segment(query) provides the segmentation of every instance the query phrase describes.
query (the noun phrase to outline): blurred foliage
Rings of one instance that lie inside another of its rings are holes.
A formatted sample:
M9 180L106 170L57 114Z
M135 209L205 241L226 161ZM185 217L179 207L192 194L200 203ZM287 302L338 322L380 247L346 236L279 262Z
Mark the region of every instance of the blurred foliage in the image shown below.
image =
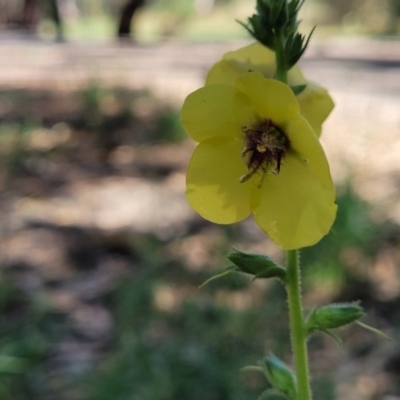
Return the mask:
M356 195L349 182L341 188L340 187L337 201L338 205L338 211L335 223L330 234L324 238L316 245L302 251L302 262L305 267L304 276L305 285L315 289L317 286L328 291L332 290L335 296L340 296L343 301L352 301L355 292L363 301L371 296L372 289L369 282L369 268L382 249L396 248L400 241L400 228L387 222L383 223L371 220L369 206ZM324 289L324 281L327 285Z
M400 34L400 2L397 0L349 0L311 0L305 4L309 9L308 17L311 19L311 23L334 25L342 25L349 32L364 34L372 33L373 34Z
M109 233L100 231L98 248L81 232L71 231L82 247L80 253L90 255L89 260L104 259L126 260L129 270L102 295L86 301L86 305L105 308L111 317L112 333L104 339L91 339L73 329L70 314L55 307L50 300L49 291L59 288L68 289L68 284L48 280L36 290L22 284L32 279L36 266L3 264L0 290L0 398L16 400L173 400L177 399L204 400L252 400L269 386L264 377L257 373L238 374L241 367L254 364L272 349L281 359L290 360L290 343L287 327L285 292L278 281L251 284L248 277L236 274L215 281L198 291L198 286L217 271L229 265L225 257L232 243L242 243L244 231L236 226L218 227L194 220L181 234L163 240L151 234L127 234L110 239ZM140 149L144 146L176 144L184 137L176 110L153 98L149 93L103 87L93 83L83 90L67 95L47 92L5 91L0 94L0 144L2 173L8 175L2 192L16 194L15 187L22 188L25 177L34 175L36 195L45 196L39 183L48 180L52 189L57 183L48 172L48 164L57 163L64 168L88 168L102 176L118 172L110 161L116 149ZM338 190L338 216L331 234L314 247L302 250L303 279L306 298L318 299L321 303L361 299L366 311L375 310L369 317L372 325L385 321L400 335L400 296L385 300L376 296L370 271L380 254L389 249L398 256L399 226L372 219L370 207L357 196L349 183ZM329 373L320 370L316 359L314 383L315 400L334 400L335 383ZM206 261L193 267L184 256L210 236L210 230L222 240L212 240ZM61 358L59 349L67 343L79 344L78 349L96 348L96 357L88 360ZM96 265L88 265L87 257L77 257L76 252L69 257L74 259L74 272L78 277L83 269L97 272ZM324 346L319 335L309 341L311 351L316 352ZM395 357L387 367L398 371ZM347 351L353 354L367 351L365 347ZM362 328L349 328L356 336Z
M114 336L103 350L103 357L84 372L67 377L67 382L80 392L78 399L107 400L111 398L117 400L173 400L179 398L195 400L211 399L220 400L251 400L268 387L264 377L254 372L240 377L238 370L245 365L253 364L271 348L283 357L289 357L290 347L286 324L286 301L281 285L276 281L265 291L260 304L241 310L217 302L221 293L226 292L228 296L251 289L248 279L238 274L221 279L198 291L197 286L209 276L207 268L192 272L178 259L172 259L166 256L167 243L149 235L134 239L124 250L132 265L131 277L125 277L100 302L112 312L114 324ZM43 399L46 393L61 399L66 398L48 388L48 358L51 350L65 334L67 317L56 313L40 301L40 294L27 295L6 282L0 286L1 321L0 374L3 392L12 400ZM302 251L306 296L328 282L345 292L332 300L363 295L367 307L372 306L366 273L355 275L347 268L340 255L351 246L370 260L389 239L386 226L372 222L365 206L348 187L339 196L340 211L332 234L314 248ZM313 383L316 400L333 400L335 396L334 383L328 376L317 376ZM22 366L15 371L4 371L1 367L1 355L22 360ZM168 299L183 290L187 293L178 303L169 306ZM224 265L223 254L219 252L220 266Z
M44 362L49 354L54 338L53 333L54 316L40 304L40 297L29 298L26 294L15 288L10 282L4 281L0 283L0 311L1 315L0 324L0 392L2 399L24 400L34 398L43 391L39 384L43 379L43 370Z
M262 343L257 339L260 321L257 316L257 310L241 313L237 313L226 307L219 306L213 302L211 294L195 292L195 298L184 302L178 310L161 310L156 308L154 302L157 291L160 287L173 289L178 281L189 284L196 279L185 271L184 266L166 265L160 251L162 244L150 239L150 243L146 243L140 250L141 265L137 274L130 280L123 282L111 295L108 301L115 317L117 332L113 345L113 353L106 357L97 370L92 373L89 379L88 399L95 399L166 399L189 398L194 400L211 399L254 399L254 391L238 382L238 370L246 360L262 351Z
M336 26L340 29L344 28L346 33L371 34L398 34L400 30L400 2L396 0L310 0L305 3L306 11L303 16L304 23L310 25L318 25L319 29L324 29L324 25L331 26ZM219 20L220 33L214 28L212 32L217 37L225 37L223 31L228 29L234 37L246 37L244 30L233 30L230 26L235 18L244 19L246 15L241 15L245 8L249 14L252 10L251 3L247 0L173 0L166 2L162 0L149 0L138 18L147 20L152 16L162 24L167 31L160 33L168 34L167 30L172 30L174 35L181 36L193 36L191 25L202 24L205 33L208 25L205 16L209 17L210 21L214 21L220 10L225 17ZM85 16L109 14L113 9L115 14L123 0L121 0L106 4L89 0L80 0L79 5ZM139 37L142 29L147 29L139 20ZM159 19L159 14L165 14L169 20ZM196 29L197 34L201 35L201 31Z
M113 142L120 145L130 141L135 144L168 141L180 141L186 136L179 121L179 111L166 104L157 104L157 100L147 92L136 92L121 88L102 88L96 85L91 85L85 90L78 94L82 113L73 123L74 128L80 130L87 130L93 135L97 135L100 146L113 147ZM136 129L135 123L140 125L149 124L141 129Z
M286 308L285 296L279 283L275 281L264 294L262 302L257 306L241 311L217 304L217 293L224 289L232 292L248 290L249 280L239 275L230 276L214 282L199 292L194 291L176 310L160 310L154 305L158 286L170 286L172 292L178 283L191 286L192 290L204 279L203 272L192 274L177 262L166 263L162 252L163 244L148 238L144 246L139 246L141 266L131 281L124 281L108 299L108 305L113 311L118 328L111 352L86 382L90 399L127 398L171 400L176 398L205 399L254 399L257 393L266 388L267 384L262 376L245 376L238 380L238 369L247 364L253 364L266 352L265 343L283 356L288 356L290 345L285 322ZM354 275L341 256L350 248L359 252L369 261L374 258L381 248L400 240L400 229L371 221L367 205L355 195L350 186L346 186L339 193L339 214L332 233L318 245L302 252L302 261L305 268L305 285L306 295L316 290L316 286L329 282L338 289L331 300L348 300L360 295L366 302L366 307L371 306L372 293L369 289L366 266L359 265L359 275ZM328 376L318 376L313 383L316 400L335 399L334 382ZM221 253L220 265L224 264Z
M122 146L181 141L185 136L179 121L179 112L169 105L157 100L147 92L141 92L120 88L105 88L92 83L87 88L62 98L50 92L31 93L23 90L6 90L0 93L0 108L4 109L0 125L0 150L1 158L0 165L4 173L11 178L14 174L41 175L47 161L61 162L65 154L76 156L75 147L90 147L90 152L106 159L118 146ZM67 108L66 113L59 114L58 108Z
M148 0L133 18L134 36L140 41L152 41L171 36L189 39L226 39L247 38L247 33L236 23L235 19L244 20L254 9L255 1L245 0L171 0L167 2L163 0ZM318 26L317 34L360 34L395 35L400 33L400 2L396 0L309 0L305 2L302 18L304 24L302 28L308 31L307 26ZM112 37L116 35L118 14L125 0L102 1L94 0L60 1L67 39L85 39L98 40ZM42 10L38 33L45 38L56 38L56 29L48 13ZM12 20L17 14L20 7L10 0L6 0L2 5L0 1L0 15L2 6Z

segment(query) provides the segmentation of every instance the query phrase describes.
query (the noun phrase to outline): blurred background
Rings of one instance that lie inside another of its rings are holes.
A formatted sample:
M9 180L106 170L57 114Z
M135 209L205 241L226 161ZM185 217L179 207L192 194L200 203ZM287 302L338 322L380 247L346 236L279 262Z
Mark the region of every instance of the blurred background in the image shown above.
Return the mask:
M290 341L288 335L285 294L278 281L251 283L247 276L231 275L198 290L200 284L229 265L226 257L232 246L243 250L264 252L283 263L283 254L259 232L251 219L232 226L217 226L204 221L189 208L184 199L185 170L194 145L186 136L179 122L179 109L186 95L202 85L208 68L226 52L249 43L247 35L235 20L244 20L254 11L254 0L36 0L0 0L0 400L253 400L269 385L258 373L239 374L239 368L254 363L270 351L290 363ZM337 332L344 342L341 350L329 336L315 335L309 342L315 400L400 400L400 54L400 0L307 0L303 8L301 29L306 33L317 24L310 48L301 63L306 77L328 88L337 106L325 125L322 139L337 187L339 210L332 232L316 246L302 251L304 301L307 308L332 302L360 300L368 315L362 320L394 338L392 342L354 325Z

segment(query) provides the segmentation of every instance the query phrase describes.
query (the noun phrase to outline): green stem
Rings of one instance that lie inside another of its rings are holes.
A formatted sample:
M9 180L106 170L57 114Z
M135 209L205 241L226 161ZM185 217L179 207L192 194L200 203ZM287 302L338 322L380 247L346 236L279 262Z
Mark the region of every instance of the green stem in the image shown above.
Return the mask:
M306 336L303 321L303 313L301 299L299 264L298 250L292 250L287 252L287 275L286 288L288 296L289 315L292 345L297 379L297 400L311 400L311 393L309 379L308 361L307 356Z
M275 45L275 49L276 71L276 79L286 84L287 84L287 72L284 53L284 42L285 44L284 35L281 33L276 35Z
M288 299L290 326L292 344L297 380L297 400L311 400L311 394L307 353L306 336L304 328L304 323L301 296L298 250L292 250L287 252L287 273L286 288L288 295ZM287 73L286 62L284 53L285 39L284 35L281 33L276 36L275 47L276 69L276 79L286 84L288 83L287 78Z

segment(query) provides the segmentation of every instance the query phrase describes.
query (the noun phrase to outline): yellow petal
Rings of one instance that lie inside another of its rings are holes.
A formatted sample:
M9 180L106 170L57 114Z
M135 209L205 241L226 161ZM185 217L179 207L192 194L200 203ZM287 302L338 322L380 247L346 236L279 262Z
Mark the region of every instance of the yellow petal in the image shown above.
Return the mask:
M320 136L322 128L322 124L329 115L334 107L334 103L326 90L321 87L311 83L309 83L304 91L297 96L299 102L301 113L307 120L310 124L317 136Z
M300 69L296 64L292 69L288 71L288 84L291 86L295 86L300 85L307 84L307 80L304 77Z
M237 78L246 72L243 68L235 63L223 60L216 63L210 70L207 76L205 84L206 85L222 83L223 84L234 85Z
M258 43L254 43L234 51L229 52L224 55L222 60L216 63L210 70L207 76L205 85L220 83L234 85L237 78L242 75L249 72L258 72L268 79L273 79L275 74L276 66L275 55L272 51ZM299 67L295 66L288 72L289 84L293 86L307 83Z
M334 203L334 186L325 187L306 164L293 155L288 154L278 176L268 175L265 180L261 189L253 188L252 199L252 211L259 227L266 232L276 244L286 250L295 249L313 245L329 232L335 218L337 207Z
M275 53L259 43L255 43L234 51L226 53L223 57L223 59L241 70L241 74L252 72L258 72L268 79L273 79L276 67L275 60ZM230 84L234 84L234 80L233 82Z
M240 137L242 134L241 127L254 120L254 112L248 99L245 95L237 92L234 87L227 85L219 84L204 87L192 93L186 98L181 111L181 121L188 134L196 141L201 141L209 138L221 136L234 137Z
M275 54L267 48L258 43L254 43L234 51L229 52L224 55L222 60L216 63L210 70L206 79L206 85L221 83L235 85L236 79L242 75L252 71L261 73L266 79L273 79L276 67ZM307 82L299 67L296 64L288 73L288 85L292 87L307 84L306 89L301 93L297 97L300 107L301 113L309 122L316 134L320 136L322 128L321 126L332 110L334 106L333 102L326 90L320 86Z
M251 44L234 51L228 52L223 56L224 60L232 61L248 66L252 66L255 68L266 68L266 66L270 66L269 69L271 76L269 76L271 79L274 72L275 64L275 53L264 46L257 42L252 44Z
M328 162L324 151L317 136L311 128L310 124L299 114L295 117L292 117L288 122L286 126L285 131L289 138L291 146L290 152L295 155L301 160L307 163L308 167L311 169L321 182L321 183L327 187L332 187L332 180Z
M284 129L285 122L295 114L299 114L299 105L294 94L289 86L278 81L264 78L261 74L255 72L243 75L237 79L236 86L239 90L248 96L254 108L258 112L259 117L271 119L275 123L280 125Z
M229 224L242 220L250 214L250 191L252 187L252 182L239 183L240 177L248 172L247 168L240 155L244 141L226 138L213 138L202 142L196 147L188 166L186 181L186 196L189 203L203 218L216 223Z

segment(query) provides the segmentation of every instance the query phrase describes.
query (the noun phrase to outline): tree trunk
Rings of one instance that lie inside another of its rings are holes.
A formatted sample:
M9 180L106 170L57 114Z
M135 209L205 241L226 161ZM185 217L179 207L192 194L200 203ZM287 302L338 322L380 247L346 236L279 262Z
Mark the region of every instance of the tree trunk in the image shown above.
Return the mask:
M46 0L48 1L49 11L50 16L56 26L57 36L57 40L60 41L64 41L63 23L59 9L58 2L57 0Z
M130 38L132 29L131 28L132 21L134 14L137 10L139 8L145 4L145 0L128 0L122 8L119 21L118 34L118 38Z
M38 1L36 0L24 0L23 8L22 12L21 25L24 28L31 30L36 26L37 22L37 17Z
M399 0L391 0L390 2L389 13L389 17L388 28L387 30L389 34L395 34L399 33L400 21L400 7Z

